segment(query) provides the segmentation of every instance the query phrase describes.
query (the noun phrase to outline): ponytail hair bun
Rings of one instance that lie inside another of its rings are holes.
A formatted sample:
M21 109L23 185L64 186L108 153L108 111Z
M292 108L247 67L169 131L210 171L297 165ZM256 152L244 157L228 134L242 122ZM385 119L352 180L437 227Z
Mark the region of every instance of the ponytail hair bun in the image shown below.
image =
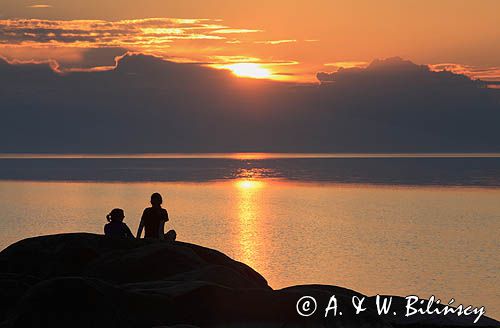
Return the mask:
M122 220L124 217L124 212L123 210L119 208L115 208L107 215L106 216L107 221L110 222L116 220Z

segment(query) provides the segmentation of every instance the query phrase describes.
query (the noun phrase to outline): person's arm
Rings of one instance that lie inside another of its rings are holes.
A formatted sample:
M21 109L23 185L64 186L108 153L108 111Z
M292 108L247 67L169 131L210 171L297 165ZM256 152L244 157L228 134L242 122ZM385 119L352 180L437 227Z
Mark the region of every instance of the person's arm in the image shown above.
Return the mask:
M134 237L129 227L125 224L125 233L127 238L131 238L133 239Z
M159 228L159 239L162 240L164 239L164 226L166 221L162 221L161 223L160 221Z
M142 215L138 229L136 238L139 239L141 238L141 235L144 228L144 219L146 212L146 210L145 209Z
M164 220L160 222L159 229L159 239L162 240L164 239L164 233L165 235L164 229L165 223L169 220L168 216L168 213L165 209L164 212Z
M144 226L143 220L141 219L138 229L136 238L139 239L141 238L141 236Z

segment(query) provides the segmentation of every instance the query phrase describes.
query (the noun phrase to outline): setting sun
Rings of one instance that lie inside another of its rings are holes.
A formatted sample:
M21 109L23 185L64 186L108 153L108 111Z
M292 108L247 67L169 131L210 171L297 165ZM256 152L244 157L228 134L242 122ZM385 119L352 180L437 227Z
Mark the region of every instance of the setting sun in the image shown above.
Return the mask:
M261 65L253 63L239 63L235 64L224 66L233 72L236 75L240 77L261 78L270 78L272 74L268 69L262 67Z

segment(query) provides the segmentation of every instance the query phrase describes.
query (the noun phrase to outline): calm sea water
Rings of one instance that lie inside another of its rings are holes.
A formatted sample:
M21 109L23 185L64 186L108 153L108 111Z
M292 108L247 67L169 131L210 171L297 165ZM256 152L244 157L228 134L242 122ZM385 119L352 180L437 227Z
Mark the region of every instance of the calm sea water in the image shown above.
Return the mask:
M0 158L0 249L24 237L53 233L81 231L101 233L107 213L114 207L124 208L128 225L134 230L152 192L162 192L171 220L167 227L176 229L179 239L217 249L251 266L264 275L274 289L296 284L317 283L345 286L367 294L434 295L446 301L453 298L462 303L485 306L488 315L500 318L500 158L495 155L429 155L416 157L409 155L301 155L239 154L235 155L102 156L4 156Z

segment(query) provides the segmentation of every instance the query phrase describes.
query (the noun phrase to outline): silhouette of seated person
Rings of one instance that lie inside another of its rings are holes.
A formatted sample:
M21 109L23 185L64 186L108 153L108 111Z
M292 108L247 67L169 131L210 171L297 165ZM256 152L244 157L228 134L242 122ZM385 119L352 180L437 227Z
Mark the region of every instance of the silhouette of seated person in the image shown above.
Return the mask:
M144 229L144 238L153 239L159 239L163 240L166 239L172 241L176 239L176 234L174 230L170 230L166 235L164 232L164 225L169 219L167 210L161 207L163 202L162 197L159 193L155 193L151 195L151 204L152 206L145 209L142 215L137 234L137 239L141 238L142 232Z
M124 238L122 239L134 238L134 237L128 226L122 221L125 217L123 209L115 208L106 216L108 223L104 227L104 232L106 236L116 238Z

